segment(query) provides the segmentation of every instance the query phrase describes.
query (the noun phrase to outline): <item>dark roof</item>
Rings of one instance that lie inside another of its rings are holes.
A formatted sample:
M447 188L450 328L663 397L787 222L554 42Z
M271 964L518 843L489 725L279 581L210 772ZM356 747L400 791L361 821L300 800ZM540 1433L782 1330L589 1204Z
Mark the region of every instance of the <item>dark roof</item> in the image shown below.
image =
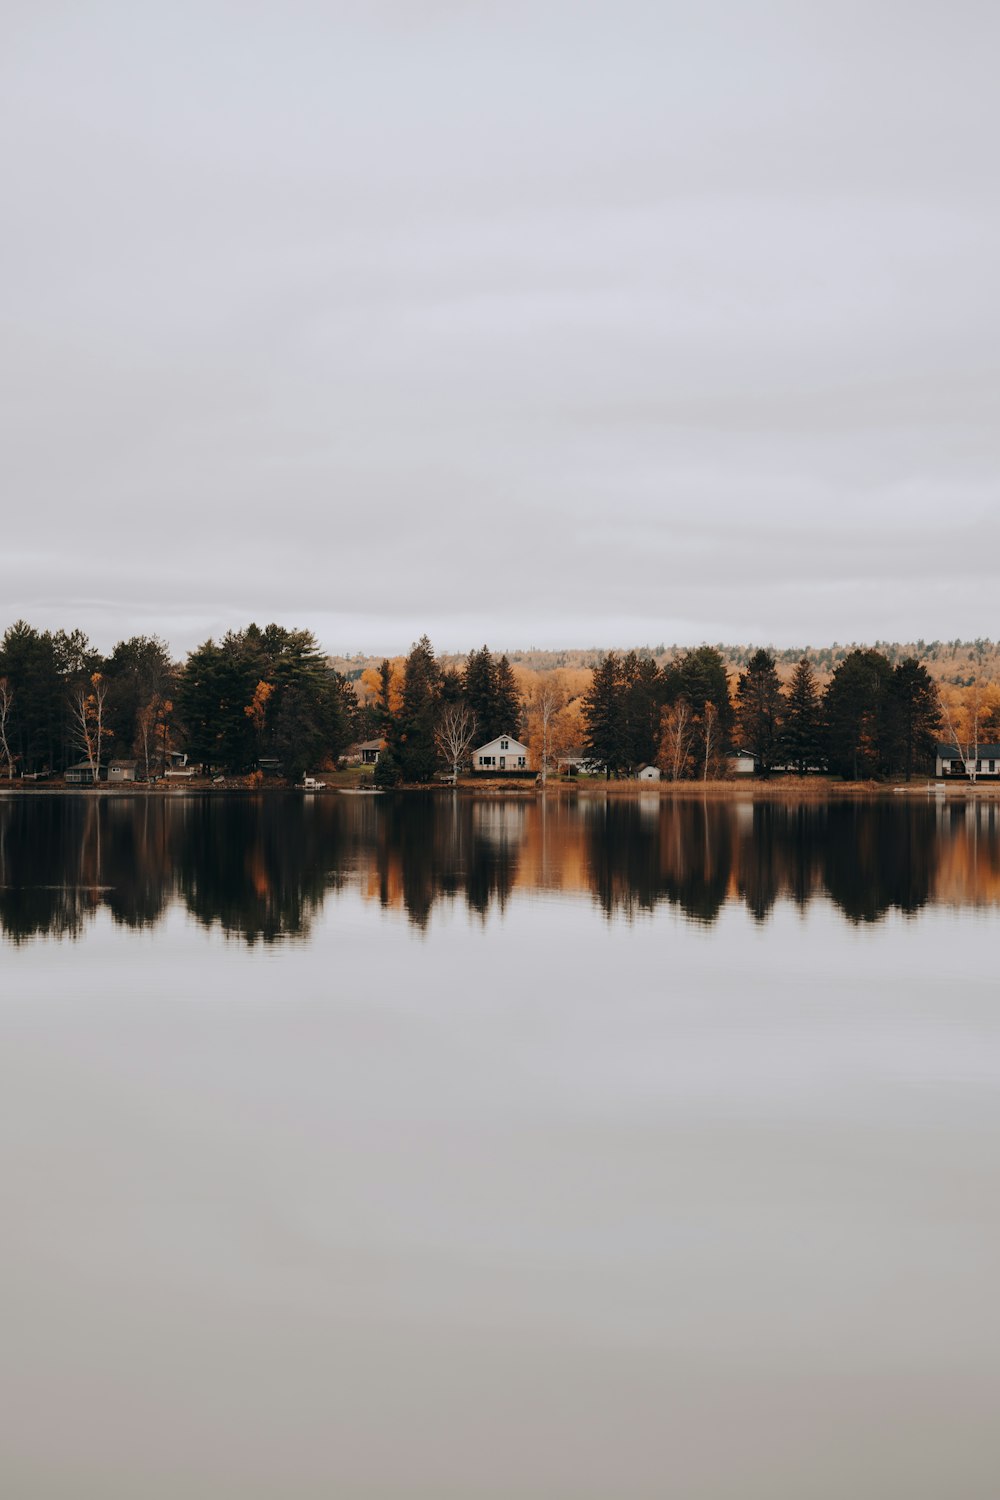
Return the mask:
M979 758L995 759L1000 758L1000 743L980 743L975 749L975 755L973 755L973 747L968 745L969 755L966 757L961 747L952 742L939 742L936 747L938 755L942 758Z
M359 743L356 748L361 751L368 750L380 750L386 748L386 741L383 739L371 739Z

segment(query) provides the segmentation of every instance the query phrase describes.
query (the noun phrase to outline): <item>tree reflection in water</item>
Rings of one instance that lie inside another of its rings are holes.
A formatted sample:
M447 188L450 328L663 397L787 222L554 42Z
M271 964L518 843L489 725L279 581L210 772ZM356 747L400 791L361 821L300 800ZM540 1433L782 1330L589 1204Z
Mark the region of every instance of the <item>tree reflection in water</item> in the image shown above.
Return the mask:
M504 910L513 893L553 892L590 898L608 915L631 918L667 905L697 923L712 924L727 901L741 903L760 922L783 900L803 908L826 896L854 923L878 922L890 910L913 914L929 903L984 905L1000 904L1000 804L906 799L765 802L635 797L476 797L445 793L307 798L291 794L241 797L56 795L0 798L0 928L14 942L41 935L74 937L99 908L130 929L151 926L177 901L200 923L251 943L306 936L324 901L345 889L404 913L421 928L439 903L461 903L479 918Z

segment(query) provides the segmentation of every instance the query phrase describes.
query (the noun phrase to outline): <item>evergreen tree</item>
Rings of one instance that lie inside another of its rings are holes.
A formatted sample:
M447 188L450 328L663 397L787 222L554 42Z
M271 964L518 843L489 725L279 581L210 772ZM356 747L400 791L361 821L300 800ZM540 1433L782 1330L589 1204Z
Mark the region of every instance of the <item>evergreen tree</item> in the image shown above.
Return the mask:
M754 755L758 771L767 776L777 761L783 700L774 656L764 649L759 649L750 657L745 671L740 674L736 694L736 719L743 747Z
M594 670L590 688L581 701L586 734L585 745L588 758L605 768L605 778L618 777L628 762L629 755L621 660L615 652L609 652Z
M645 764L653 764L657 757L661 735L661 719L663 700L663 681L655 662L651 657L628 652L622 662L622 686L624 694L624 711L626 727L627 768L630 773Z
M311 632L270 624L262 630L252 623L242 632L229 632L219 645L210 640L191 654L178 684L177 705L185 726L187 747L193 759L232 772L246 771L264 754L277 757L291 778L341 754L354 734L357 705L353 687L328 665Z
M915 768L932 760L941 721L941 712L935 687L925 667L915 657L907 657L895 666L889 686L888 719L888 741L893 768L903 771L908 782Z
M167 695L173 677L168 645L157 637L137 636L117 643L103 668L108 685L107 715L109 730L118 754L130 754L136 737L138 715L155 694Z
M887 768L887 715L888 693L892 670L886 657L877 650L857 648L847 653L833 675L824 699L825 734L830 764L843 778L855 780L883 775Z
M480 651L469 652L463 676L463 687L466 703L475 717L478 728L477 737L479 743L486 743L495 738L502 730L497 724L496 701L496 671L494 661L488 648L485 644Z
M819 692L813 669L808 659L803 657L795 668L790 682L783 715L781 746L783 756L801 775L822 760L822 724Z
M664 676L664 690L667 703L673 703L682 697L687 700L696 718L703 718L706 701L713 703L718 716L719 730L727 743L732 733L733 714L724 659L715 647L703 646L688 651L666 669Z
M521 699L510 663L506 655L502 655L496 665L494 678L493 701L495 730L491 738L504 732L518 737L521 729L522 707Z
M0 647L0 676L6 678L13 697L10 721L7 728L8 743L20 771L29 773L60 768L67 762L68 735L65 682L54 638L50 632L40 632L20 619L6 630Z
M424 635L412 648L404 666L403 701L400 711L393 721L389 738L390 752L403 780L410 782L427 782L433 778L438 759L435 741L440 694L441 673L428 638Z
M709 762L718 763L722 749L732 740L733 714L724 659L715 647L703 646L688 651L666 669L664 676L664 691L666 702L673 706L682 700L689 705L691 713L690 746L689 751L693 764L700 764L704 775Z

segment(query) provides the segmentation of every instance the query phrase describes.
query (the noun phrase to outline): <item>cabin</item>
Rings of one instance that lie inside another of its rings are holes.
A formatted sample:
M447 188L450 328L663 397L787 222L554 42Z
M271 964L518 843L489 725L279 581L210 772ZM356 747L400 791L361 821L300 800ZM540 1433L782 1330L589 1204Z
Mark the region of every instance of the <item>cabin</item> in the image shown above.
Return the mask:
M362 765L374 766L378 763L380 755L386 747L386 741L382 739L373 739L359 743L357 747L357 752Z
M109 783L135 782L137 778L137 761L130 759L114 759L109 763L107 778Z
M637 779L646 782L658 782L661 778L661 771L656 765L643 765L637 773Z
M472 769L475 774L498 774L515 771L526 772L530 770L530 752L527 746L517 740L511 734L503 734L472 752Z
M960 747L954 744L939 743L936 747L936 774L938 778L987 779L1000 780L1000 743L979 744L975 758L964 758Z
M97 767L97 777L95 778L93 765L88 761L81 761L66 768L64 772L64 779L67 785L92 785L95 781L103 779L103 768Z
M753 775L756 767L755 758L751 752L741 749L734 749L726 756L726 764L728 773L736 777Z

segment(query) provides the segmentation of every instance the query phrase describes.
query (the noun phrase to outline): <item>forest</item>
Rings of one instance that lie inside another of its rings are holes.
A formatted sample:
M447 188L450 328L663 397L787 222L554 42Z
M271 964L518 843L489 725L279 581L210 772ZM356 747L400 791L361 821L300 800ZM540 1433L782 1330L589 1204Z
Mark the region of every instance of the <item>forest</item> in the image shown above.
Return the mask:
M532 769L544 780L567 767L620 780L654 765L668 781L724 778L734 750L753 756L757 775L829 773L847 780L907 779L932 768L935 741L952 743L962 758L974 758L979 745L1000 739L1000 665L992 642L959 643L929 663L913 653L860 645L841 651L827 662L761 648L733 651L716 646L604 652L588 663L540 653L512 657L483 646L462 658L438 656L424 635L405 657L356 660L327 657L309 630L252 624L200 645L179 663L158 636L132 636L103 656L80 630L39 630L19 620L0 639L0 776L41 779L82 763L96 781L112 757L132 759L138 779L152 782L180 758L208 773L260 780L266 771L291 781L345 763L360 742L377 741L381 748L374 779L383 786L460 777L474 748L507 732L529 745Z

